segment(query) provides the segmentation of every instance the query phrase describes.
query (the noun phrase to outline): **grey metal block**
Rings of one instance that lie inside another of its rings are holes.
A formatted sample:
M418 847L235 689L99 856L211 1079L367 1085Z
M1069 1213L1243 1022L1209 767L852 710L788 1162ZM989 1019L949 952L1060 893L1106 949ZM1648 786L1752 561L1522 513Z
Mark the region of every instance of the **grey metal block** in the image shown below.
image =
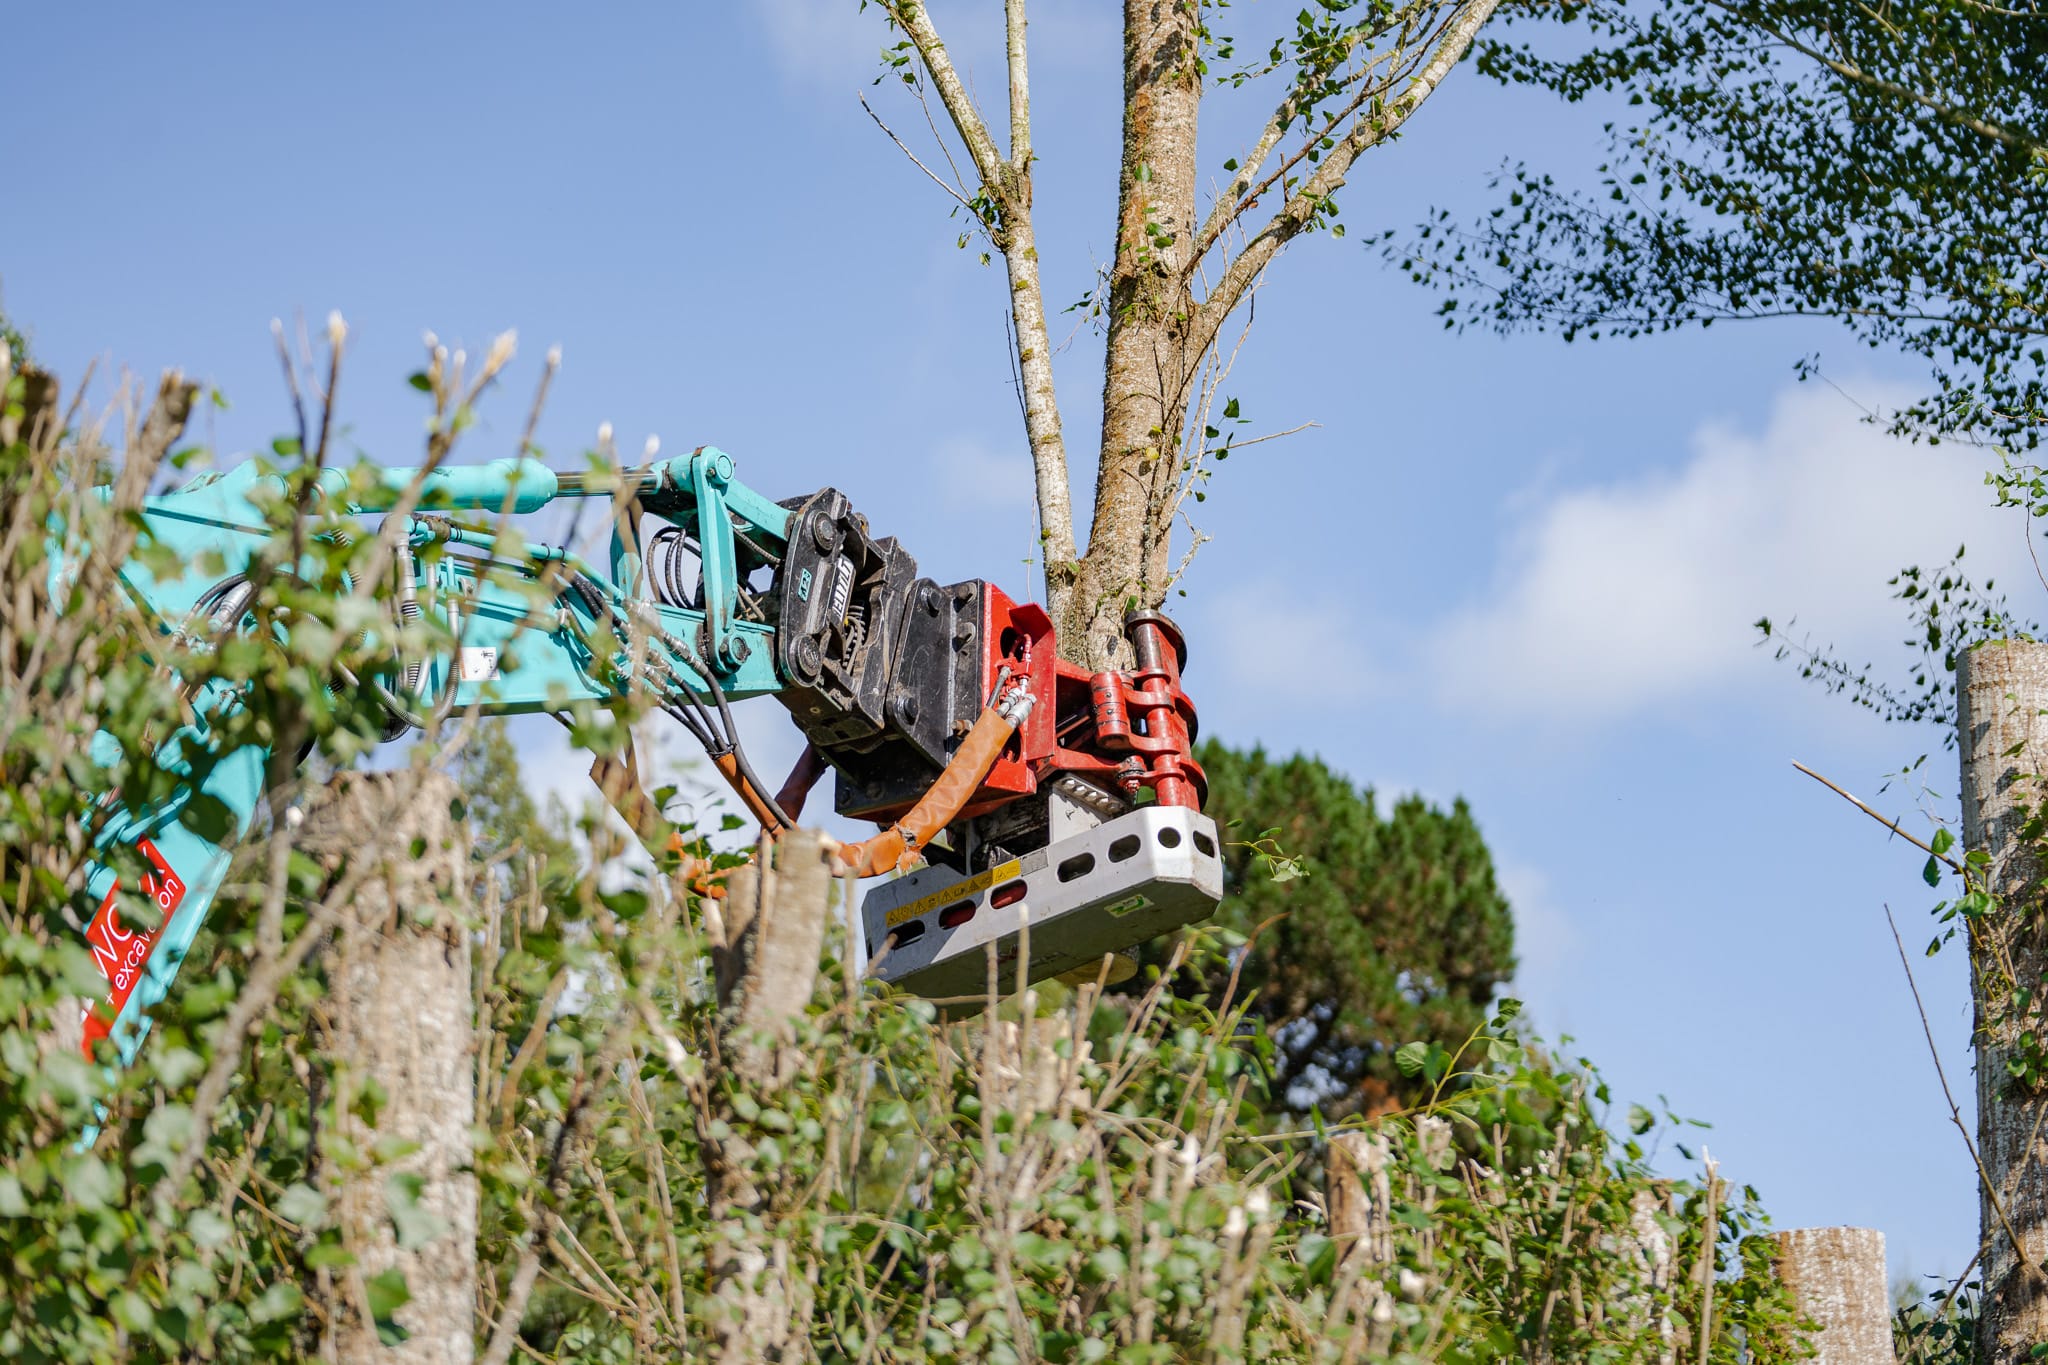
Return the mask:
M1222 897L1222 870L1216 827L1208 817L1180 807L1146 806L984 872L964 877L950 869L929 866L872 889L863 900L862 919L874 975L930 998L985 995L987 987L987 944L995 943L1002 991L1013 989L1021 941L1028 941L1028 979L1036 981L1087 965L1211 914Z

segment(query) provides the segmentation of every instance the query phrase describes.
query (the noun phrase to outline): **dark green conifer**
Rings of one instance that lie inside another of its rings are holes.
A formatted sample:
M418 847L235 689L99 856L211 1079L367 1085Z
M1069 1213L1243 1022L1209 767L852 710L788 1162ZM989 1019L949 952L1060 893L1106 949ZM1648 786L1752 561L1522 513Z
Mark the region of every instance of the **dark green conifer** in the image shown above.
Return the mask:
M1273 1100L1291 1110L1318 1106L1328 1114L1386 1108L1407 1096L1417 1082L1401 1075L1393 1055L1403 1042L1434 1039L1453 1049L1486 1019L1489 1003L1514 969L1512 919L1479 828L1462 798L1447 812L1415 796L1404 797L1382 814L1371 788L1359 788L1318 758L1298 755L1276 762L1261 749L1239 752L1211 741L1198 752L1211 781L1207 810L1224 830L1227 895L1216 922L1254 937L1241 965L1239 992L1277 1040ZM1261 849L1299 861L1275 867Z

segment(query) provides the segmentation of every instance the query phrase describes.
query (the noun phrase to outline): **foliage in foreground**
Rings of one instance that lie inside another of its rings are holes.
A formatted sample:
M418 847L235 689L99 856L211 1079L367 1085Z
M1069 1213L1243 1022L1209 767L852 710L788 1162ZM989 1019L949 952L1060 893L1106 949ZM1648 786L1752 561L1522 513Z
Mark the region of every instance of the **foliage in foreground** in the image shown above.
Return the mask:
M1517 1036L1505 1007L1461 1047L1419 1044L1400 1053L1428 1100L1352 1136L1264 1131L1256 1098L1269 1043L1239 1005L1176 995L1177 960L1137 999L1109 1004L1089 988L1056 1010L1021 991L955 1020L853 981L829 948L797 1036L770 1040L772 1084L744 1080L717 994L716 915L659 870L619 857L600 829L581 876L504 878L482 860L468 898L478 954L474 1169L480 1197L478 1340L544 1359L604 1361L701 1351L772 1290L788 1359L1026 1360L1683 1359L1776 1361L1795 1353L1786 1306L1766 1267L1754 1195L1653 1177L1640 1143L1652 1116L1632 1112L1630 1138L1607 1132L1604 1087ZM252 644L210 652L154 633L105 577L139 534L131 509L170 442L145 418L113 453L93 431L0 447L0 587L12 609L0 646L10 724L0 731L0 1350L18 1361L310 1357L339 1313L361 1311L395 1339L411 1287L397 1271L366 1275L333 1203L336 1180L379 1176L396 1242L416 1249L444 1236L394 1140L354 1144L334 1096L372 1126L383 1099L326 1045L326 975L356 929L335 915L347 868L307 857L284 818L261 829L136 1066L118 1077L76 1055L79 1002L102 989L70 916L106 781L87 753L96 726L140 752L180 714L164 665L226 672L248 689L243 726L277 726L346 764L374 725L328 694L337 665L361 672L349 631L294 631L340 653ZM53 610L45 528L55 514L84 565ZM318 621L319 584L279 579L262 587ZM377 538L319 540L335 581ZM116 468L125 482L109 505L82 490ZM75 1138L104 1107L105 1131L88 1151ZM287 499L276 507L281 544L300 514ZM114 775L146 796L145 764Z

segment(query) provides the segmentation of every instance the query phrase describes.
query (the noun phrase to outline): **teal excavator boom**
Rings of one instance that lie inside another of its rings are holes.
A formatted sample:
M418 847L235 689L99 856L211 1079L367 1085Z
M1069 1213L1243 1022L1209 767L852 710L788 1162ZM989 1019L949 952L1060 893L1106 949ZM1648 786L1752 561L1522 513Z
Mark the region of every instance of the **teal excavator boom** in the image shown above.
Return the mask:
M329 512L370 522L392 550L390 575L373 586L390 642L377 668L335 681L381 712L389 741L456 711L565 714L587 706L654 705L681 723L771 831L797 820L811 785L833 771L839 813L878 825L876 837L840 850L857 875L903 872L865 895L861 922L873 974L929 996L978 991L989 951L1013 965L1028 936L1030 979L1072 971L1211 912L1223 889L1214 824L1201 814L1205 780L1191 753L1197 719L1179 681L1186 649L1174 624L1154 612L1128 618L1134 668L1088 671L1061 660L1047 614L982 580L936 584L892 538L878 538L836 489L773 502L736 479L730 456L709 447L632 472L571 474L522 458L470 466L323 471L315 495ZM86 938L108 984L86 1015L87 1049L110 1036L123 1062L131 1059L220 890L234 849L256 819L278 765L259 743L223 750L218 727L243 700L239 686L216 680L192 684L190 722L149 757L174 778L168 801L111 814L87 886ZM292 493L285 478L251 463L145 500L140 516L157 554L120 566L123 586L163 633L205 642L251 628L249 602L281 560L273 508ZM501 535L498 524L577 498L601 499L614 527L607 566L591 566L566 549ZM764 694L780 699L808 742L796 769L774 795L746 758L729 707ZM146 914L123 913L115 866L138 867ZM625 814L639 798L603 782ZM120 753L109 739L97 757L110 767Z

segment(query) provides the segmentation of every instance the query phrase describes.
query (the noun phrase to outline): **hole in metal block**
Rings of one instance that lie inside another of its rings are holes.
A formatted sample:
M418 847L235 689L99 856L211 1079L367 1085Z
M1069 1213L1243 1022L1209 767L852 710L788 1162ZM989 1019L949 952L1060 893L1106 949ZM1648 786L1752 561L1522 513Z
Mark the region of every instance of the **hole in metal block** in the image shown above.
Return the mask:
M1057 869L1058 879L1062 882L1068 882L1084 876L1093 870L1095 863L1094 854L1083 852L1060 863Z
M975 901L969 900L956 903L941 910L938 917L939 927L946 929L951 929L972 919L979 907Z
M1127 834L1112 842L1107 851L1109 859L1113 862L1125 861L1136 855L1139 850L1141 841L1136 834Z
M1215 844L1207 834L1197 831L1192 836L1195 847L1202 853L1211 857L1216 856Z
M1157 832L1157 839L1161 846L1171 849L1179 846L1182 838L1180 831L1169 826L1160 828Z
M921 920L913 920L891 931L886 940L886 946L893 951L913 943L923 936L928 926Z
M1005 884L994 891L990 899L991 907L1002 908L1016 903L1024 898L1027 890L1026 882L1020 879Z

